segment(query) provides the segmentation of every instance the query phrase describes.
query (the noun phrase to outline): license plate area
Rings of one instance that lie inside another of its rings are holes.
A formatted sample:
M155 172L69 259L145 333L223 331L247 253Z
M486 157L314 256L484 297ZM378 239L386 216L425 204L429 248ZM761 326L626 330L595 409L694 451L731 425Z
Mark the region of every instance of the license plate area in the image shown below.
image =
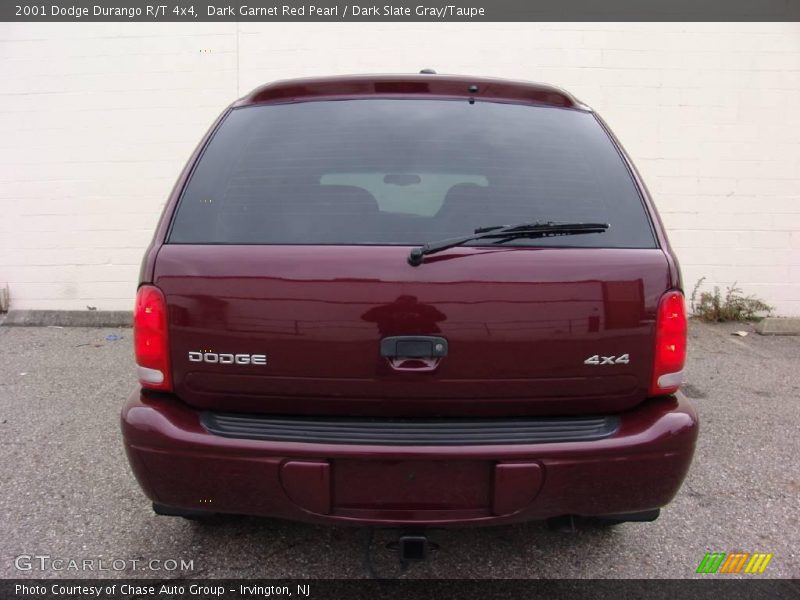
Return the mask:
M492 491L493 463L486 461L432 460L354 460L344 459L332 461L332 512L342 514L352 511L370 510L389 511L466 511L489 512L492 504Z

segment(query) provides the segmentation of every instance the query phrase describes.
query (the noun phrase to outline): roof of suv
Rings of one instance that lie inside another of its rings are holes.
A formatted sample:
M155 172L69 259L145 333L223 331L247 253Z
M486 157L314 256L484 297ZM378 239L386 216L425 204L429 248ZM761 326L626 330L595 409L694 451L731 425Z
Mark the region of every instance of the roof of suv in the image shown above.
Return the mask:
M398 74L394 75L349 75L330 77L294 79L279 81L260 86L234 103L234 107L265 104L293 102L310 100L379 97L400 97L405 96L447 98L471 98L502 102L508 102L584 110L590 110L563 89L544 84L503 79L431 74Z

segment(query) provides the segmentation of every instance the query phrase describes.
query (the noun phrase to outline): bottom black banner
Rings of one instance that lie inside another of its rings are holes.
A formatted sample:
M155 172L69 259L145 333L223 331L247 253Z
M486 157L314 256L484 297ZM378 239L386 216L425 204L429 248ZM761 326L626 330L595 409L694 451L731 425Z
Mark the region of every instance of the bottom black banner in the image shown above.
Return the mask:
M687 598L691 600L800 598L800 582L793 580L766 579L622 580L429 580L408 579L388 580L247 580L195 579L146 580L76 579L67 580L30 579L26 580L0 580L0 599L35 600L39 599L56 600L74 599L87 600L181 600L215 598L233 600L286 598L323 600L332 599L357 599L466 598L497 599L544 597L555 600L562 598L626 599L630 598L665 599Z

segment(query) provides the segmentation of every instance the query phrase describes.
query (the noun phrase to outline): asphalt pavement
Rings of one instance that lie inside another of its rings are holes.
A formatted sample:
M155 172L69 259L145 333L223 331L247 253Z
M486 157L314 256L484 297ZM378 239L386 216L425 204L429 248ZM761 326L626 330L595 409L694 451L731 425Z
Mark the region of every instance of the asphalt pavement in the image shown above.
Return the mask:
M394 553L387 545L396 539L392 531L376 530L371 540L367 529L308 525L269 519L233 518L206 525L154 515L130 472L122 447L118 421L120 408L134 385L130 329L0 327L0 577L263 577L360 578L372 573L390 578L400 574ZM763 577L800 577L800 434L800 337L761 337L742 324L710 325L692 322L686 394L695 401L702 423L695 461L680 493L655 523L625 524L612 528L583 527L573 532L550 531L542 523L473 529L434 530L431 537L438 547L427 562L412 565L403 576L426 578L535 578L692 577L705 552L768 552L774 555ZM69 560L93 569L74 571ZM750 332L746 338L730 335L738 329Z

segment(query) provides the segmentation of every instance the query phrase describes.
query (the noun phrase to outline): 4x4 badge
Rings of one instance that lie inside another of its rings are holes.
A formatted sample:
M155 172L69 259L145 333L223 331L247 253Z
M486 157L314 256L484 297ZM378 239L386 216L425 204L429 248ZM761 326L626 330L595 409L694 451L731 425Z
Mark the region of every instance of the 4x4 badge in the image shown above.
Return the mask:
M618 356L606 356L594 355L588 358L584 362L584 364L593 365L604 365L625 364L629 364L630 361L628 353Z

